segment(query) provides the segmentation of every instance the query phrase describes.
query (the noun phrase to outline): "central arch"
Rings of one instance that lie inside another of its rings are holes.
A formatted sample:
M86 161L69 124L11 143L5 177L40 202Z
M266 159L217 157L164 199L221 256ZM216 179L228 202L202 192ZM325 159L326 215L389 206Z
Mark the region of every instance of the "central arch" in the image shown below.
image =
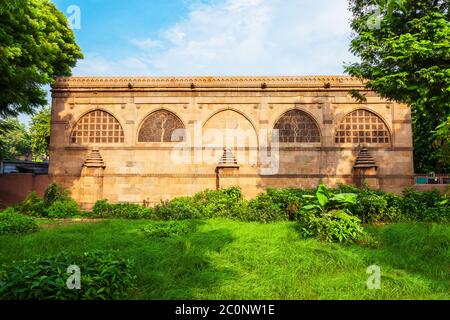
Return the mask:
M223 153L224 148L230 148L239 163L245 163L256 164L257 160L258 144L258 137L254 126L248 118L239 111L232 109L225 109L217 112L208 119L203 126L202 139L202 143L206 153L207 158L217 159L218 160Z

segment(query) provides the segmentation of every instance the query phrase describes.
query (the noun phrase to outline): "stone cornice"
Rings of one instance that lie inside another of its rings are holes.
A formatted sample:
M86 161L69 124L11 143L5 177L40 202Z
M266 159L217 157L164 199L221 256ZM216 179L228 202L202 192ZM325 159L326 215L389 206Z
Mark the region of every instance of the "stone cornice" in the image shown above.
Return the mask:
M344 88L363 88L364 84L361 80L348 76L276 76L270 77L260 76L256 77L236 76L228 77L61 77L57 78L53 86L54 91L86 90L84 89L93 90L97 89L102 90L129 90L158 88L163 89L175 89L192 90L204 88L233 88L269 90L279 88L319 88L323 89Z

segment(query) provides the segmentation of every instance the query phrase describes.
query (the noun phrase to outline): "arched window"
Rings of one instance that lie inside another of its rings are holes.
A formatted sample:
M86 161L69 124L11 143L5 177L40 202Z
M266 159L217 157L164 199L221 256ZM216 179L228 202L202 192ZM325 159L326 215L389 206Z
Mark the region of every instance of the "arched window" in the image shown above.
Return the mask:
M180 129L184 129L184 126L182 122L176 115L169 111L165 110L159 110L154 112L147 117L143 123L139 132L138 141L141 142L172 142L172 135L175 130Z
M115 117L107 112L100 110L96 110L86 114L78 121L73 130L71 136L71 142L79 144L96 143L124 143L124 133L122 127Z
M390 143L390 136L388 128L382 119L375 114L369 111L363 109L359 109L352 112L346 116L337 129L335 140L336 143L355 143L362 144L367 143L386 144Z
M321 141L320 132L318 127L314 119L309 115L307 113L300 110L292 110L285 113L277 122L274 128L279 130L279 137L281 143L316 143Z

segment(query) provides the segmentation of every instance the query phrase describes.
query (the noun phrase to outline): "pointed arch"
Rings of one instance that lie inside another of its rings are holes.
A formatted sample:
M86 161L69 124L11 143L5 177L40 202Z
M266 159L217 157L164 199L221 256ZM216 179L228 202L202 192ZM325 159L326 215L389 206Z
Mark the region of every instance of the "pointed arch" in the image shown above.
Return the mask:
M138 142L179 142L177 141L172 141L172 135L175 130L181 129L185 129L185 126L180 118L174 113L166 109L159 109L149 114L143 121L138 134Z
M391 144L391 135L385 121L378 115L371 111L364 109L356 109L345 116L337 128L335 138L335 143L372 144Z
M115 116L108 112L100 109L96 109L86 113L79 118L72 130L70 138L71 143L80 144L101 144L124 143L124 133L123 128Z
M273 129L279 130L280 143L321 143L321 135L319 127L315 119L310 115L304 111L298 109L294 109L284 113L277 121Z

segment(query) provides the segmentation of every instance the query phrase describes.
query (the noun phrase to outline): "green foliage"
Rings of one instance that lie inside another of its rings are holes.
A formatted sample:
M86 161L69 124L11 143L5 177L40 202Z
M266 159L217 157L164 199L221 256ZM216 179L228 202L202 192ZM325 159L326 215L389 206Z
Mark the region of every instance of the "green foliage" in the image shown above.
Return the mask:
M47 211L46 211L48 204L45 203L43 199L38 196L35 191L31 192L23 202L15 206L15 208L20 214L32 216L37 217L46 217L47 215Z
M211 217L215 217L228 216L230 211L242 198L242 193L240 189L236 187L231 187L231 188L216 190L208 190L198 193L193 196L192 201L185 198L184 201L187 206L193 206L200 212L199 215L206 218ZM193 213L195 215L195 209Z
M303 198L306 199L307 203L306 205L302 207L302 210L310 211L314 211L317 213L324 213L330 210L339 209L344 209L356 203L357 194L353 193L337 193L335 194L324 185L320 184L317 189L315 196L309 195L304 195Z
M329 210L331 211L322 212L319 216L311 211L307 211L302 213L299 221L301 234L305 237L314 237L320 240L330 242L349 242L358 240L365 236L365 233L360 220L356 217L351 215L348 210Z
M202 212L208 214L211 212L204 210L203 212L199 207L199 203L195 203L191 197L180 197L174 199L170 201L164 201L162 202L154 208L156 216L164 220L177 220L192 219L205 218L209 218L212 216L202 216Z
M67 218L79 215L81 215L81 211L79 206L75 200L71 199L67 199L63 200L57 200L55 201L46 209L48 218Z
M357 194L353 193L334 193L321 183L317 188L315 196L309 195L304 195L303 198L307 200L307 204L302 207L298 215L301 233L304 237L315 237L321 240L331 242L338 242L355 241L361 238L364 234L364 230L359 219L351 214L349 207L357 203Z
M188 233L192 231L193 229L192 223L188 221L184 220L185 221L178 221L158 222L154 222L143 227L143 231L149 236L154 237L171 237L183 235Z
M436 222L450 222L450 206L446 198L441 196L439 190L435 189L427 191L418 192L412 189L406 189L403 194L402 207L401 209L403 214L404 219L411 221Z
M0 274L0 299L7 300L99 300L120 299L126 297L134 283L135 277L131 272L133 264L132 260L117 257L114 252L95 251L78 254L63 253L58 255L17 262L9 266L4 266L4 272ZM68 290L66 282L70 275L66 271L71 264L79 266L81 274L81 290Z
M51 111L49 107L42 107L32 118L31 122L31 126L29 132L31 143L31 148L33 156L33 161L39 161L46 160L49 154L50 130Z
M35 232L39 229L37 224L32 218L20 215L15 213L14 209L10 208L0 213L0 235L11 234L25 234Z
M43 198L45 206L49 206L56 201L63 201L69 199L68 190L66 190L61 186L57 184L53 183L47 187L47 188L44 193L44 198Z
M139 219L154 218L153 210L136 204L110 204L105 200L101 200L96 202L93 208L92 216L99 218L112 218L135 219Z
M13 118L8 118L4 120L0 119L0 159L7 160L16 160L18 157L30 155L31 153L30 139L27 130L24 125L20 123L17 119Z
M450 14L448 1L434 0L412 1L404 1L400 7L395 1L383 2L381 6L383 10L379 27L373 27L369 22L373 16L373 6L381 4L374 0L350 0L350 8L353 14L352 28L355 36L351 44L351 52L359 57L361 62L346 65L346 71L353 76L367 80L367 88L374 90L383 97L400 102L410 104L412 108L416 167L417 172L439 171L450 171L450 156L441 149L449 146L449 140L436 144L437 149L433 149L433 142L441 140L434 129L440 125L448 127L447 119L450 112Z
M78 59L82 58L81 50L75 42L75 37L73 32L69 27L67 19L49 0L20 0L14 1L0 0L0 117L11 115L16 116L21 112L32 113L33 109L46 104L46 92L42 87L52 83L55 76L69 76Z
M401 215L401 198L393 194L371 191L373 190L361 190L358 195L356 203L349 208L352 213L360 218L363 223L386 222L394 222L399 220Z
M40 198L35 192L31 192L23 202L15 206L18 213L31 216L37 217L60 218L66 218L76 216L82 214L82 212L78 204L69 195L68 191L63 188L63 187L56 184L50 184L44 194L44 198Z

